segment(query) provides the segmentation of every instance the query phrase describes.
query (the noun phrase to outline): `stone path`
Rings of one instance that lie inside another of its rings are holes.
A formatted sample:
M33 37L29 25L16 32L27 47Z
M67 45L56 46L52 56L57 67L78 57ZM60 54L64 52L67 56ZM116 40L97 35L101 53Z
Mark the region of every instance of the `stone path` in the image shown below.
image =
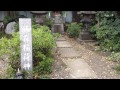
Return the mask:
M85 61L84 59L81 59L81 55L73 48L72 49L72 45L63 37L59 37L61 38L58 38L56 42L59 53L62 59L61 59L64 63L66 65L66 69L69 73L70 77L70 79L88 79L97 78L97 76L93 70L91 68Z

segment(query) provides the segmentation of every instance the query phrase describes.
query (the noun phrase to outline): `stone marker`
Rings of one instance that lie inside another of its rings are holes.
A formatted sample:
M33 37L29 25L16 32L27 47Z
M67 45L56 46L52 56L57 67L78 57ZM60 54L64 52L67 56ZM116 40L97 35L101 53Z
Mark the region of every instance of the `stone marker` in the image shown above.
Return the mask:
M15 30L15 26L16 22L9 22L11 23L7 24L5 31L6 34L13 34L13 33Z
M21 45L20 43L21 47L21 70L24 70L29 72L30 74L29 75L30 77L28 78L32 78L32 74L31 73L33 68L32 63L33 65L32 60L32 41L31 30L32 32L31 27L31 19L29 18L20 18L19 21L19 25L20 35Z

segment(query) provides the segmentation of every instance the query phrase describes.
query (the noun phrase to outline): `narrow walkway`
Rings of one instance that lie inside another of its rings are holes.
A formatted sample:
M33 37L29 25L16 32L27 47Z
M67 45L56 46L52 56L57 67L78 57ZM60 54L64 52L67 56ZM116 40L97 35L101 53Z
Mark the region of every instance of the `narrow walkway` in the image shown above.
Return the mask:
M81 55L76 51L78 50L75 50L72 46L64 37L59 37L61 38L58 38L56 42L57 46L60 56L62 59L61 59L64 63L66 65L66 69L69 73L70 76L68 77L71 79L88 79L97 78L97 76L93 70L91 68L85 61L84 59L81 59Z

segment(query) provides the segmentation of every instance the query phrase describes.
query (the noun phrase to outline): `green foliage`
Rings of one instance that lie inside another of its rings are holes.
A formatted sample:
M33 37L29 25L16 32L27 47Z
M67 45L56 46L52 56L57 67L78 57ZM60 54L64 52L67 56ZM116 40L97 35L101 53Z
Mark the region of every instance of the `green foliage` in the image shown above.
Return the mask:
M32 25L35 25L36 24L35 19L35 17L32 17Z
M96 33L99 29L98 30L98 25L96 24L92 26L91 26L89 30L91 35L93 39L97 39Z
M15 31L18 32L19 30L19 26L18 21L15 25Z
M33 25L32 30L32 42L33 40L32 44L33 58L33 66L35 67L34 69L35 71L33 71L38 73L39 75L43 74L47 74L51 72L52 57L51 52L52 49L55 45L55 41L54 37L51 33L51 32L47 26ZM6 78L15 78L15 74L16 74L18 68L20 68L20 39L19 32L15 32L12 36L12 37L13 38L9 39L5 37L2 38L0 44L0 57L5 56L3 55L7 55L9 60L8 63L7 73L5 77ZM40 71L41 72L38 72L36 71Z
M9 16L5 16L3 22L4 24L8 24L9 22L13 20L13 17Z
M4 32L0 32L0 38L5 37L5 33Z
M99 16L101 20L100 21L100 27L98 30L98 26L97 24L91 27L90 31L93 35L99 42L101 50L114 52L108 57L108 60L116 61L116 62L120 63L120 20L119 15L118 17L115 11L99 11L97 14L96 20L97 18L98 20L98 16ZM118 71L120 71L120 65L114 68L115 69Z
M58 33L53 33L53 36L56 41L57 39L58 38L62 35Z
M100 44L100 48L105 51L118 51L116 52L120 51L120 47L119 49L120 45L120 38L119 40L120 36L120 24L119 26L120 22L120 19L118 18L114 20L112 19L103 18L105 19L102 19L100 24L100 28L98 30L97 24L92 27L90 31L92 34L93 32L94 37L98 39L96 40L98 40Z
M50 74L51 73L51 69L52 61L54 61L50 58L45 57L43 61L42 59L42 61L38 63L38 65L34 67L34 73L33 71L34 77L36 75L40 76L46 74Z
M120 73L120 65L119 65L115 67L112 68L118 71L117 72L119 75Z
M109 57L108 59L114 61L119 62L120 64L120 52L116 52L118 53L112 53Z
M82 23L76 24L78 23L74 22L72 23L67 25L68 29L67 27L67 32L70 37L78 37L80 33L81 29Z
M54 23L52 19L47 16L45 18L45 25L49 27L51 30L53 23Z
M20 60L19 58L20 58L19 52L20 54L20 41L18 37L19 37L19 33L15 33L11 36L14 38L9 39L5 37L2 38L0 44L0 55L1 57L5 55L7 55L9 60L8 61L8 67L7 71L6 78L13 78L14 75L17 68L19 68L19 64Z

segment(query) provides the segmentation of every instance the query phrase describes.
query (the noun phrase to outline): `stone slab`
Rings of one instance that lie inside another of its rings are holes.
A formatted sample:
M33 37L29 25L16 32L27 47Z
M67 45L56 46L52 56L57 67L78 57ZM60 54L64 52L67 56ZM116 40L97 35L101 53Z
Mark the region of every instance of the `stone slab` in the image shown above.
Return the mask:
M56 40L59 41L65 41L67 40L63 37L60 37Z
M72 46L69 42L65 41L56 41L57 46L58 48L62 47L60 48L67 47L72 47Z
M72 48L59 48L59 51L61 55L61 57L68 58L76 58L80 57L80 54Z
M78 58L74 59L63 59L63 61L67 66L67 68L65 69L69 70L70 74L71 77L75 79L88 79L97 78L96 74L95 73L91 68L83 59L78 59L80 58L76 59Z

